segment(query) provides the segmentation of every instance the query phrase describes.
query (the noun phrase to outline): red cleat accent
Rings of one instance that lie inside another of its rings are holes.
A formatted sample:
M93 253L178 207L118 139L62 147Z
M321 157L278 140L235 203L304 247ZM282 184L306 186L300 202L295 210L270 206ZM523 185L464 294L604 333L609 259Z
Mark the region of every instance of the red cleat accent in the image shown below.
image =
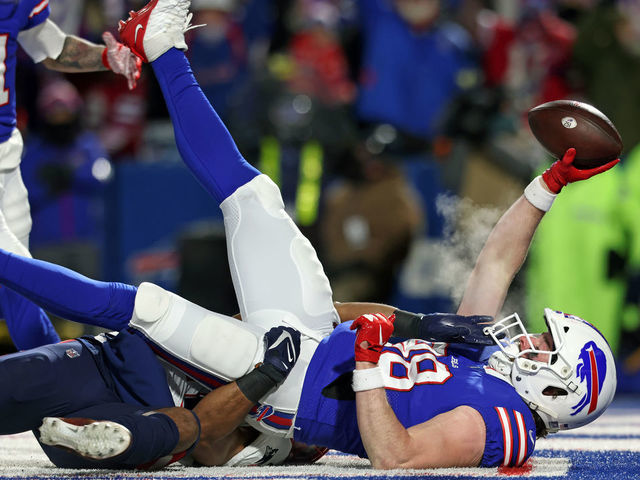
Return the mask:
M143 44L144 36L150 16L154 8L157 4L159 0L153 0L138 11L129 11L129 17L126 21L120 20L118 29L120 36L122 42L130 48L132 52L142 59L143 61L148 63L149 61L145 53Z
M152 0L140 10L129 12L129 18L125 21L120 21L118 28L121 41L135 54L145 62L151 62L171 48L186 50L187 46L184 40L184 32L191 28L189 24L192 16L188 11L190 4L190 0Z

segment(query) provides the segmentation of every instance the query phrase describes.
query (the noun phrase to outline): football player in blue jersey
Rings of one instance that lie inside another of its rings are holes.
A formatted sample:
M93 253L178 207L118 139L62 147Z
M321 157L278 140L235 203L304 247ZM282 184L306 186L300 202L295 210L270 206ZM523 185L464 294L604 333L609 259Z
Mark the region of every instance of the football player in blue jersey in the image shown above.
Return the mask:
M23 184L19 168L23 144L21 135L16 126L16 87L15 83L18 44L36 62L40 62L49 69L65 72L84 72L110 70L126 77L129 88L134 88L140 75L141 61L107 31L103 36L106 45L98 45L63 32L49 18L49 0L1 0L0 5L0 118L0 247L29 257L28 242L31 225L27 192ZM18 349L24 349L60 340L45 313L25 299L5 289L0 289L0 307L11 337Z
M181 156L204 186L219 202L224 215L230 265L243 322L208 311L147 282L138 287L92 281L59 267L0 251L0 282L67 319L125 328L116 336L106 335L0 358L0 378L16 390L0 395L0 433L34 429L44 416L38 436L50 458L59 466L131 467L174 453L191 445L193 458L201 464L216 465L254 457L258 464L272 441L290 445L290 439L367 456L375 468L522 465L534 450L536 437L558 430L579 427L599 417L612 400L616 383L612 352L598 331L582 319L548 309L543 312L550 330L540 335L529 334L516 314L484 328L495 348L470 350L468 345L433 343L444 338L413 339L417 330L425 330L425 319L392 307L366 304L334 305L327 279L311 245L286 214L277 186L243 159L227 131L199 87L184 56L184 31L189 28L188 0L154 0L120 27L123 42L153 67L169 108ZM471 275L458 314L495 316L500 311L509 285L524 260L535 229L557 196L548 189L591 177L617 164L581 171L572 166L576 151L571 149L541 177L536 178L494 227ZM264 363L281 366L278 378L254 366L266 356L274 359ZM169 406L186 405L211 389L190 412ZM59 400L71 397L75 410L53 404L49 397ZM74 378L67 383L52 380L58 371ZM478 326L478 316L464 328L473 333ZM452 339L466 340L459 332Z

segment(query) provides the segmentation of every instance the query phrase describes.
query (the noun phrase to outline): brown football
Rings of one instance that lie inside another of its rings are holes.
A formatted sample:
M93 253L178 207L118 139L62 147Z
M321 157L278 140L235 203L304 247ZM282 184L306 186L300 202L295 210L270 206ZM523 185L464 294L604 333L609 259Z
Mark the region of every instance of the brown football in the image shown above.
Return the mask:
M587 169L601 165L619 157L623 147L621 137L613 124L604 114L594 107L588 104L571 100L559 100L542 104L531 109L528 114L529 125L535 137L548 152L557 158L561 158L567 149L572 147L576 149L576 157L573 164L578 168Z

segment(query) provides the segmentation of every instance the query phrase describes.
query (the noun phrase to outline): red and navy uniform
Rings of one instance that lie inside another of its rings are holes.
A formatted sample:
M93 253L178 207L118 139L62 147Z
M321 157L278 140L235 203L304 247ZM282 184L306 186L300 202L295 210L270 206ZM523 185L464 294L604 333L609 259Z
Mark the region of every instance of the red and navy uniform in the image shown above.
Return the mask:
M535 445L536 428L532 413L510 384L488 373L486 364L473 361L463 356L438 352L430 343L419 340L409 340L398 344L385 346L379 364L386 374L385 385L388 400L398 419L406 428L425 422L438 415L463 405L474 408L481 414L486 426L486 443L481 465L486 467L500 465L521 466L532 453ZM351 373L355 367L354 352L355 333L349 330L350 322L342 324L318 346L307 371L295 423L294 437L296 441L322 446L367 457L357 425L355 395L351 389Z
M177 443L179 434L175 423L164 415L147 415L149 411L173 406L163 368L141 338L125 331L116 337L107 338L102 342L88 337L41 347L0 357L0 382L7 387L0 390L0 434L11 434L31 430L37 435L44 416L86 418L115 421L132 431L132 445L123 454L108 460L90 460L61 449L41 444L45 453L56 466L67 468L133 468L169 455Z

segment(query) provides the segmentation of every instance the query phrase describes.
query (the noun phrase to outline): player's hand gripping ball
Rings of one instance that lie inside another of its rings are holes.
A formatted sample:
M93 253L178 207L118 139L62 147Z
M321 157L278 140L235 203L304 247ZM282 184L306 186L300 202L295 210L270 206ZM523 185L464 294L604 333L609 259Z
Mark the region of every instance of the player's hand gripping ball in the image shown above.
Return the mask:
M589 169L603 165L619 157L623 147L621 137L613 124L604 114L594 107L585 103L569 100L557 100L540 105L528 111L528 119L532 133L545 149L556 158L560 159L569 148L575 148L577 152L572 166L577 169Z
M617 164L620 160L616 159L597 167L589 169L579 169L575 167L575 163L576 149L571 148L566 151L561 160L555 162L541 175L544 181L552 192L556 194L566 185L573 182L586 179L610 169Z
M395 315L392 315L388 318L380 313L375 314L368 314L362 315L354 320L350 328L352 330L357 330L355 346L355 360L377 363L382 352L382 348L392 335L394 328Z

